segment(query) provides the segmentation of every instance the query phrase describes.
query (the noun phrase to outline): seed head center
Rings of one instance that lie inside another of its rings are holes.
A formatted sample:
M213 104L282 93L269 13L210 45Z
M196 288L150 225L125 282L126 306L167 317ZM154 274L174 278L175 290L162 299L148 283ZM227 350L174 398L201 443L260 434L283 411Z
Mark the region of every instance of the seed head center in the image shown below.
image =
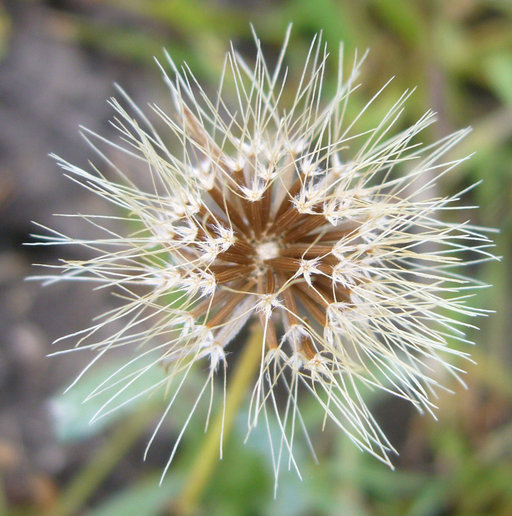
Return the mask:
M279 246L277 242L272 240L263 242L255 246L255 248L258 258L262 261L275 258L279 256Z

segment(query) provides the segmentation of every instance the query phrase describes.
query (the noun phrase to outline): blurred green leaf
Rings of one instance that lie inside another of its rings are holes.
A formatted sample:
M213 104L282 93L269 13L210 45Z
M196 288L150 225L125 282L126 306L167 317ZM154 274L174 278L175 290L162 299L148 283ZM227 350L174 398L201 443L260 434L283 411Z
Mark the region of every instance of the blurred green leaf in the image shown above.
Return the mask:
M512 107L512 48L509 53L492 55L488 60L485 66L490 85L498 97L505 103ZM512 125L512 114L510 121Z
M425 19L425 14L420 12L418 8L421 3L404 0L373 0L369 3L375 9L382 20L409 45L416 46L425 45L425 34L428 29L428 20Z
M57 435L60 440L66 442L84 439L98 433L105 427L134 411L141 405L147 403L149 395L140 396L91 424L91 420L102 404L108 401L117 391L108 390L84 403L84 401L104 380L112 375L126 364L126 360L119 359L111 362L107 365L94 367L74 386L63 394L57 393L50 400L50 406ZM116 405L121 405L163 379L164 373L157 366L148 370L140 379L124 391L116 400ZM124 375L132 374L141 366L134 364L131 368L125 368Z
M172 471L164 480L161 485L159 484L160 476L159 472L139 480L130 485L126 488L113 494L104 502L87 512L87 516L148 516L159 515L163 513L166 506L170 507L172 500L179 494L182 484L182 476Z
M225 516L240 516L260 513L265 502L272 499L272 483L264 456L257 450L244 446L242 435L233 434L225 447L223 460L219 462L205 495L203 509L205 514L221 514Z
M412 503L405 516L436 516L441 511L449 492L451 488L450 483L443 478L437 478L433 477L431 480L426 482L421 488L417 489L416 494L412 499Z

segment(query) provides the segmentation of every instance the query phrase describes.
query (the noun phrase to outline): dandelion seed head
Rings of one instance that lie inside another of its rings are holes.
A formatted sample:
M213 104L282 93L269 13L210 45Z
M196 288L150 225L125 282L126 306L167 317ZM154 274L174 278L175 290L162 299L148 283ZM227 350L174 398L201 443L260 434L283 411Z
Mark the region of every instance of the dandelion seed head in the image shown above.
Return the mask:
M174 114L154 108L166 132L157 129L137 107L134 117L114 101L119 119L115 124L126 144L110 143L147 168L152 188L138 186L134 177L105 161L120 174L119 181L90 173L59 159L59 164L78 181L113 204L139 225L137 231L112 229L109 218L81 217L105 232L94 243L55 232L44 241L92 248L98 256L84 261L63 261L60 274L45 279L90 280L121 291L127 302L85 331L81 342L104 352L113 347L131 347L141 375L148 369L145 360L154 352L153 366L174 377L189 370L193 362L209 361L208 383L226 367L229 353L244 345L239 333L251 321L259 321L263 331L260 372L250 396L249 429L256 425L262 413L273 412L282 431L277 446L272 446L276 472L284 451L292 455L296 421L301 420L299 398L308 394L317 399L327 418L344 431L357 446L389 464L393 449L364 403L364 390L377 387L408 400L417 408L431 411L435 370L445 370L457 377L459 369L452 362L451 339L463 341L464 317L483 313L467 305L458 288L475 283L452 267L491 259L491 242L479 227L442 221L442 210L455 207L456 195L444 198L437 193L436 180L463 160L442 161L468 131L458 131L431 145L418 145L414 138L435 120L429 111L416 123L392 136L410 91L398 99L374 129L358 132L356 124L376 98L371 98L360 114L350 119L346 109L363 61L355 58L352 71L331 100L321 98L328 54L319 36L311 44L293 101L286 106L280 94L289 84L283 64L286 42L275 70L270 70L257 40L256 60L252 66L231 50L216 97L210 99L187 68L180 69L169 59L170 73L161 66L175 106ZM96 342L96 333L114 323L125 327L111 338ZM283 407L272 402L276 388L287 392L290 400ZM113 385L134 381L121 372L110 379ZM180 143L180 152L173 152L166 143L171 135ZM175 381L171 406L184 382ZM228 75L234 90L229 95L225 92ZM115 409L115 395L103 409Z

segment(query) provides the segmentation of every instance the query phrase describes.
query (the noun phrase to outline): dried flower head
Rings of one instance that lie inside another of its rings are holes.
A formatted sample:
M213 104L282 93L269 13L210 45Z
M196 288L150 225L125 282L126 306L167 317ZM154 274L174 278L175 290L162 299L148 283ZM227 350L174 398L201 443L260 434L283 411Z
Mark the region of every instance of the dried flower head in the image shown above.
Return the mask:
M125 144L109 142L90 132L90 136L127 154L135 165L136 174L121 170L88 138L89 142L119 177L118 183L96 171L90 173L57 157L62 168L87 188L116 206L121 216L78 215L104 232L104 238L85 240L57 233L44 237L48 244L72 244L85 247L96 255L82 261L62 261L60 275L44 276L47 280L90 280L119 290L124 302L81 333L80 345L96 352L94 363L112 348L133 348L128 364L141 364L128 374L122 368L97 388L114 393L98 412L98 416L116 409L119 393L153 368L161 366L162 378L155 386L170 392L169 403L156 432L175 401L194 362L207 360L210 371L184 425L183 430L218 371L225 378L228 352L244 346L238 334L252 320L262 327L261 362L250 400L248 430L255 427L263 413L266 423L273 412L281 431L278 443L272 443L276 475L284 451L293 465L293 442L297 427L305 432L298 399L309 392L324 409L326 418L343 430L357 446L387 463L393 450L364 401L365 387L382 389L410 401L418 410L431 412L440 369L457 376L460 371L451 361L452 355L469 356L448 345L451 340L466 342L463 332L464 318L482 313L465 302L476 282L453 269L468 263L467 250L477 254L470 263L487 259L490 241L471 223L443 222L438 213L452 209L460 194L448 198L437 194L436 181L463 160L443 161L443 156L469 132L466 128L429 145L418 144L414 138L436 119L430 110L412 126L390 136L411 92L405 92L372 130L358 133L354 128L375 97L350 121L345 111L363 60L356 57L348 79L343 78L343 53L340 47L337 90L328 104L321 97L328 53L319 36L312 42L295 95L289 103L283 101L287 72L283 64L289 31L274 69L269 69L257 40L256 62L252 67L233 49L227 54L217 95L211 100L187 67L178 69L170 57L171 77L162 69L175 106L172 115L153 107L167 131L157 130L139 108L120 90L133 116L115 100L110 101L119 116L113 121ZM94 339L99 330L112 325L116 328L108 339ZM275 399L277 387L288 394L284 406ZM179 152L170 151L170 136L179 144ZM232 98L223 94L228 85L234 86Z

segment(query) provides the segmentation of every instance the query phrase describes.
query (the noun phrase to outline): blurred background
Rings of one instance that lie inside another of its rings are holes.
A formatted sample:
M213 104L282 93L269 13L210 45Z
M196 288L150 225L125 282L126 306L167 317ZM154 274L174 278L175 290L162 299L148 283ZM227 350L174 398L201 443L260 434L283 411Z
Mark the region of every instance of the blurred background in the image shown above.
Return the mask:
M61 249L22 246L36 229L31 220L77 235L73 220L53 218L52 213L103 212L104 202L66 179L47 155L52 151L83 167L91 153L78 133L79 123L108 137L112 112L104 100L115 94L113 82L120 83L141 106L153 101L165 108L170 104L153 57L162 58L165 47L179 64L185 59L199 80L213 93L230 40L249 58L255 53L249 25L252 21L271 61L277 56L288 22L295 23L287 59L291 69L299 69L313 35L321 29L333 52L341 39L350 58L355 49L371 50L352 109L356 112L390 76L397 76L365 119L370 127L407 87L417 86L403 123L415 121L429 106L439 113L439 121L424 138L432 140L464 126L473 125L473 133L455 150L458 157L477 151L474 157L442 180L438 189L447 196L483 178L483 184L464 197L465 203L481 205L471 216L475 224L498 228L496 253L505 259L473 267L469 273L495 286L478 292L474 305L497 312L479 322L482 329L469 336L477 342L472 354L477 365L466 363L468 391L454 384L455 395L440 393L438 421L416 414L400 400L378 395L371 401L375 414L400 454L395 472L356 450L341 433L329 428L322 434L314 406L303 406L319 459L316 465L305 450L297 449L304 480L287 471L281 476L277 499L273 500L273 474L263 430L244 447L244 413L226 446L226 452L202 500L200 514L239 515L308 515L509 516L512 512L512 356L511 340L512 162L512 6L511 0L365 0L236 0L12 0L0 4L0 420L0 514L25 515L42 514L112 516L174 514L173 504L204 433L202 423L192 426L162 487L158 488L158 479L178 430L171 415L144 464L141 456L158 414L156 403L134 405L93 426L87 424L95 408L80 402L117 362L97 367L66 395L64 389L89 360L81 352L48 359L53 339L87 326L93 316L111 307L111 296L78 283L46 287L22 281L31 271L30 264L56 262ZM185 411L192 401L184 396L175 412ZM332 88L335 80L333 65L326 86Z

